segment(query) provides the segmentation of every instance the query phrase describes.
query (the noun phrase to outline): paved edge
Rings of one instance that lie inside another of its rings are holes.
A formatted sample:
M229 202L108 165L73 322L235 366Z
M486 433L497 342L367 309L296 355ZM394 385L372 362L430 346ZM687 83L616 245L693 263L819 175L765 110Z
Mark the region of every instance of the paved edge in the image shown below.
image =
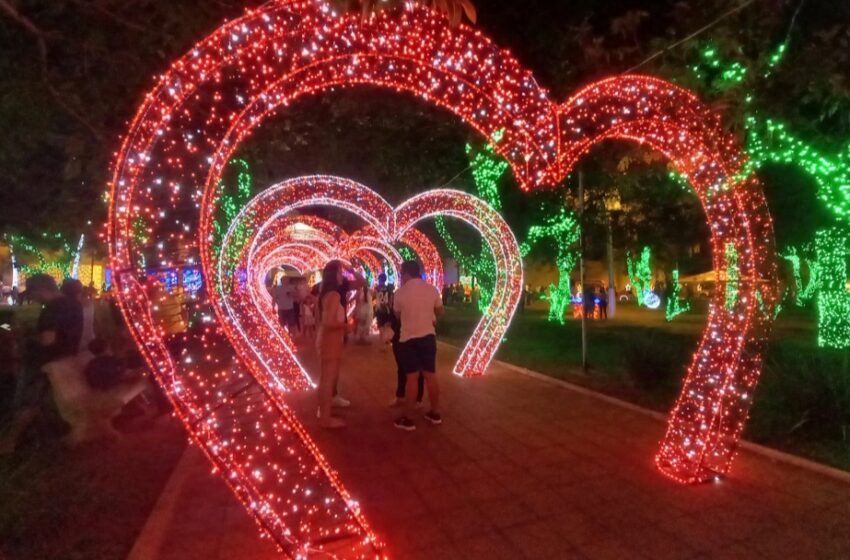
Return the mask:
M177 463L162 490L126 559L127 560L150 560L158 557L158 553L169 526L175 514L177 497L181 486L185 483L189 473L187 466L191 459L190 454L194 448L193 443L188 443L180 459Z
M631 411L651 418L663 423L667 423L667 415L575 384L532 370L506 362L494 359L492 363L513 371L536 379L543 382L560 386L564 388ZM850 472L761 445L740 439L739 448L747 450L777 462L795 466L850 485ZM439 340L439 344L455 350L460 351L459 347Z
M188 473L184 465L190 461L189 454L194 447L189 444L171 474L139 534L126 560L147 560L155 558L162 542L168 526L175 514L175 504L179 489L186 480ZM566 389L651 418L661 422L666 422L666 415L602 393L516 365L494 359L492 363L511 371L534 378L539 381L559 386ZM787 464L833 479L850 484L850 473L816 462L747 441L741 440L739 447L768 458L776 462ZM440 345L460 352L460 347L438 340Z

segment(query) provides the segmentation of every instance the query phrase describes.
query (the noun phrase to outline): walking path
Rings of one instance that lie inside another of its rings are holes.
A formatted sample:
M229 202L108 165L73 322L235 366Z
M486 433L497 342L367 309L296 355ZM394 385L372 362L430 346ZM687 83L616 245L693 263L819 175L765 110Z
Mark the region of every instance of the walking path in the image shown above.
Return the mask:
M402 432L392 427L393 412L386 408L395 386L392 354L376 347L350 346L343 365L342 391L355 405L341 413L349 425L341 431L326 432L316 427L314 395L292 395L291 404L334 467L395 559L459 560L533 558L747 558L850 558L850 485L746 451L738 456L731 477L720 483L691 487L677 485L655 471L652 459L665 425L647 416L494 364L484 378L460 379L448 374L458 352L441 346L439 364L444 401L442 426L434 427L419 421L415 433ZM256 560L281 557L219 480L199 451L191 447L179 464L131 555L129 560ZM306 365L315 372L315 359L305 355Z

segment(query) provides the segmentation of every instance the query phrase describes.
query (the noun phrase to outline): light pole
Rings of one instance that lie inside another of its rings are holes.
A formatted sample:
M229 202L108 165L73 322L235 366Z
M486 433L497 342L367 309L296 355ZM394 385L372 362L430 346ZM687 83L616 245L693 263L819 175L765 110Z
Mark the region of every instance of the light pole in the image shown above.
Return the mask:
M584 206L584 178L582 170L578 169L578 199L579 221L580 232L579 241L580 284L582 292L581 329L582 365L582 371L587 373L587 330L586 317L587 303L584 298L587 297L588 291L585 286L584 239L584 224L583 220Z

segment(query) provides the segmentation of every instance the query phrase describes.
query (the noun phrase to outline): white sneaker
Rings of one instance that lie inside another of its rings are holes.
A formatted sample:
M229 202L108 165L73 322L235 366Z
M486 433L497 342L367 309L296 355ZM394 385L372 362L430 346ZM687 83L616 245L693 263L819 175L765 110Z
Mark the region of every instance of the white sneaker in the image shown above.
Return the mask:
M338 394L333 397L332 402L332 406L342 408L346 408L351 406L351 402Z

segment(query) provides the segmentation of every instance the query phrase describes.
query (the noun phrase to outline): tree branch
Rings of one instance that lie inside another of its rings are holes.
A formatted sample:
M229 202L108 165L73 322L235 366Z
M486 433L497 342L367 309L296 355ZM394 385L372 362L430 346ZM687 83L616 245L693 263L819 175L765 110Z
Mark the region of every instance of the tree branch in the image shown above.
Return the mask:
M70 0L71 2L84 9L89 9L95 11L121 25L140 32L147 32L147 28L139 24L129 20L111 11L97 2L86 3L81 0Z
M48 67L48 49L45 35L33 22L23 15L7 0L0 0L0 10L8 16L35 38L40 61L42 79L48 91L60 107L69 115L88 130L98 141L103 141L103 135L91 121L65 101L64 96L50 81Z

